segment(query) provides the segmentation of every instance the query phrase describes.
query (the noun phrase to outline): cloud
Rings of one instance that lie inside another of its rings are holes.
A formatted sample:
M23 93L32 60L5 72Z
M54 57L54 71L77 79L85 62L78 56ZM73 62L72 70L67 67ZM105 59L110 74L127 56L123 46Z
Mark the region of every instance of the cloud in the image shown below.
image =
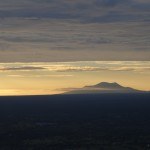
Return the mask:
M0 68L0 71L24 71L37 70L42 70L46 68L41 67L27 66L22 66L20 67L4 67Z
M92 18L100 21L100 22L90 23L90 22L85 24L77 21L71 20L65 20L61 21L56 19L55 20L45 19L33 20L13 18L5 19L0 19L0 62L41 62L45 61L49 62L56 61L79 61L112 60L150 60L150 41L149 22L136 22L112 23L107 23L108 19L106 19L106 23L99 23L102 21L98 16L98 18ZM109 15L118 15L115 13L109 13L108 17L109 19Z
M117 66L111 67L94 67L86 66L84 67L66 67L57 69L54 71L61 72L78 72L91 71L89 72L94 71L126 71L124 72L129 71L140 72L144 71L142 72L146 71L150 71L150 67L133 67L135 66L131 67L121 67Z
M25 0L0 0L0 7L0 62L38 62L66 61L111 60L150 60L150 36L149 32L150 0L74 0Z
M141 72L148 71L149 72L150 71L150 67L145 67L141 66L143 67L121 67L110 69L113 71L130 71Z
M95 4L102 7L114 7L121 4L127 4L131 2L131 0L95 0Z
M150 73L150 62L148 61L143 62L133 61L102 61L96 62L92 61L94 62L80 62L56 63L31 63L30 66L24 66L28 64L24 63L20 63L22 64L16 63L13 67L11 63L6 66L4 65L6 64L1 64L0 71L34 71L36 70L41 72L42 71L46 72L44 73L53 72L68 72L66 73L75 72L86 72L108 71L112 71L135 72L140 72L138 73L146 72ZM33 75L36 77L42 76L45 77L68 77L72 76L71 74L63 75L65 74L51 75L47 74L41 75ZM29 76L31 76L30 74Z
M102 17L105 18L103 14L107 15L106 14L111 11L118 12L122 11L116 15L116 18L119 14L123 17L121 18L120 16L120 18L122 22L124 17L123 13L124 14L133 16L136 13L133 11L138 10L144 12L146 8L147 12L150 5L150 2L146 1L134 0L92 0L94 1L88 0L78 0L74 1L66 0L53 0L49 1L45 0L30 0L22 1L24 0L17 1L19 0L10 1L12 0L6 0L8 1L1 0L0 3L0 17L26 17L31 18L29 17L44 18L67 19L77 19L83 21L87 21L87 19L93 20L92 18ZM111 18L110 17L110 21L115 21L115 19ZM141 13L142 14L141 18L141 20L144 15ZM126 17L125 20L126 22Z
M6 75L9 77L22 78L25 76L17 74L12 74L10 75Z
M47 77L54 78L64 78L73 77L73 75L69 74L61 74L47 75L43 74L39 75L24 75L14 74L10 74L6 76L9 76L7 77L21 78L42 78L40 77L44 78L42 77L47 78Z

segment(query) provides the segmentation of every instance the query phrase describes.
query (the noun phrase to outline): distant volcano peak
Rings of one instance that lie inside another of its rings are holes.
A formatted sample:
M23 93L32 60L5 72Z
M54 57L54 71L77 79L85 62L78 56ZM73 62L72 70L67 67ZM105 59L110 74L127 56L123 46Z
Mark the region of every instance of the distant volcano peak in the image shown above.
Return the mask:
M108 82L102 82L100 83L99 83L91 87L104 88L122 88L124 87L115 82L110 83Z
M108 82L102 82L100 83L99 83L95 85L90 86L86 86L82 88L77 89L72 91L67 92L66 94L93 94L108 93L142 93L147 91L142 91L128 87L121 86L121 85L115 82L110 83Z

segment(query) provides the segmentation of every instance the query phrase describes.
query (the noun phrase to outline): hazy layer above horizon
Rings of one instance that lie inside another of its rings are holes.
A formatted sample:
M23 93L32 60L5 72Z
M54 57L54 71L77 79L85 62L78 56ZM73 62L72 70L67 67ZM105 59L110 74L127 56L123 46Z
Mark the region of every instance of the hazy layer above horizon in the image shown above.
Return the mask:
M141 90L150 90L150 61L87 61L83 62L79 61L77 62L52 62L46 63L42 62L36 63L0 63L0 95L35 95L52 94L56 94L65 92L70 91L77 88L81 88L85 86L97 84L104 81L109 82L116 82L126 87L130 87Z

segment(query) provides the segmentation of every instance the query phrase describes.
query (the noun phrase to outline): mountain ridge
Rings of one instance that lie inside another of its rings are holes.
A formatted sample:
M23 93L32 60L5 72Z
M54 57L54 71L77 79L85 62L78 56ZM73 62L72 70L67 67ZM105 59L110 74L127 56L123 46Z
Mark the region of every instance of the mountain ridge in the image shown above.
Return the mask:
M108 93L144 93L149 91L144 91L136 89L129 87L125 87L121 85L116 82L108 83L110 82L100 82L100 83L93 85L89 86L85 86L82 88L77 89L69 91L70 92L63 93L66 94L93 94Z
M90 87L103 88L109 88L107 87L112 88L122 88L124 87L115 82L110 83L108 82L101 82L95 85L89 86L84 86L86 87Z

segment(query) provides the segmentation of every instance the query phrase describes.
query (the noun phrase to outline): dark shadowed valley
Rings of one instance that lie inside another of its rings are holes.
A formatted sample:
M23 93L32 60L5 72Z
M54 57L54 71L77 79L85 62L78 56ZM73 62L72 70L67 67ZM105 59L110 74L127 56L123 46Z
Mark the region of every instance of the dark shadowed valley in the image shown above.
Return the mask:
M120 94L113 93L109 94L66 95L42 96L34 96L0 97L0 150L25 150L27 149L32 150L104 150L149 150L150 148L150 94L148 93L134 93L126 94L128 93Z

